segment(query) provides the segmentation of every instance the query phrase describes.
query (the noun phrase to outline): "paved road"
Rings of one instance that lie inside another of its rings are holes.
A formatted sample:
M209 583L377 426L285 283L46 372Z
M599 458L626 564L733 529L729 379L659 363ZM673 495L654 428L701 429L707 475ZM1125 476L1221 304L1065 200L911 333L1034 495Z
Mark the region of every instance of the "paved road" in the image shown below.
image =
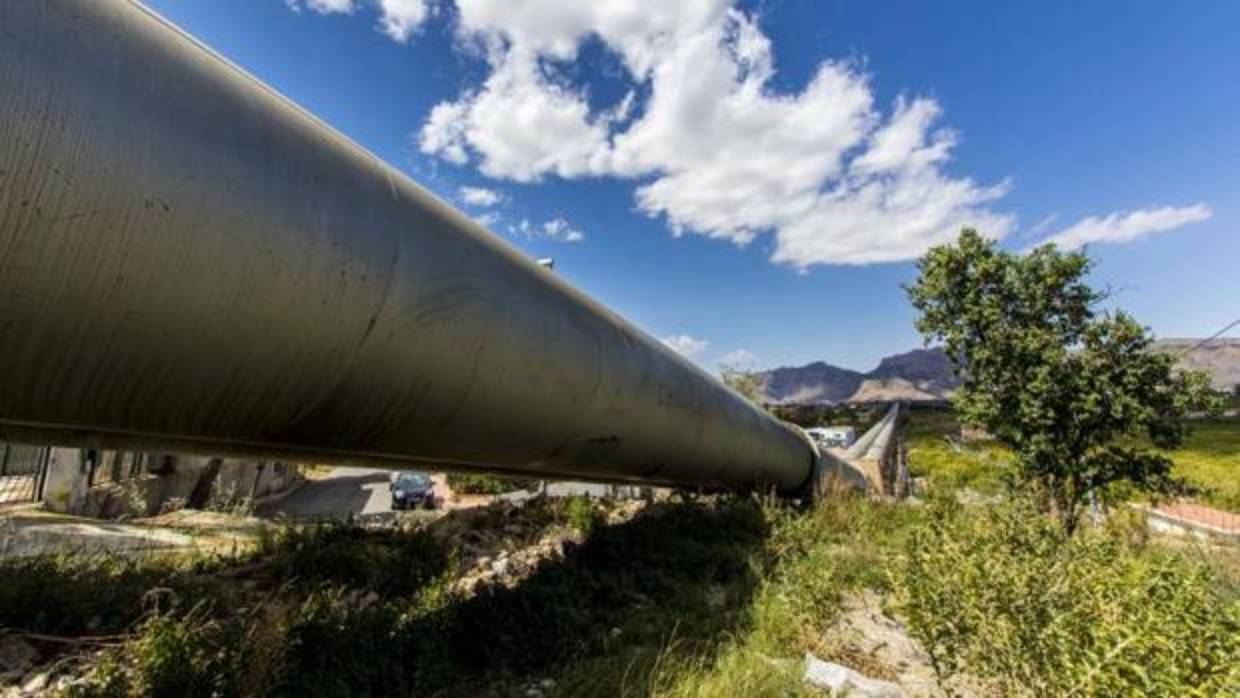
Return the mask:
M295 492L267 506L260 507L259 516L285 515L297 519L326 518L344 519L352 516L380 514L391 512L391 500L389 488L390 471L356 467L334 467L326 476L308 481Z
M327 474L308 481L295 492L270 504L259 507L256 515L269 518L282 515L295 519L344 519L362 516L381 516L392 512L389 486L391 471L357 467L333 467ZM432 473L431 477L434 483L439 512L484 505L493 498L485 495L464 495L454 496L443 473ZM553 497L584 495L599 497L615 494L616 488L606 485L578 482L551 483L547 493ZM520 491L498 496L516 504L532 496L532 492ZM636 497L637 488L626 488Z

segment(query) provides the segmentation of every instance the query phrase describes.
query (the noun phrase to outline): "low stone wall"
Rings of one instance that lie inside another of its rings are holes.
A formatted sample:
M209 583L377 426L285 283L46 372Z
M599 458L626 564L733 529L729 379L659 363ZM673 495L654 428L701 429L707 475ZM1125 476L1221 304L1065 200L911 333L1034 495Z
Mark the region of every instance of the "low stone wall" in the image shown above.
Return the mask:
M300 465L282 462L172 455L149 459L148 471L123 480L90 485L90 466L83 460L83 450L56 448L52 450L44 492L45 507L53 511L102 518L113 518L124 515L137 516L153 515L167 509L184 507L224 509L289 491L303 480Z

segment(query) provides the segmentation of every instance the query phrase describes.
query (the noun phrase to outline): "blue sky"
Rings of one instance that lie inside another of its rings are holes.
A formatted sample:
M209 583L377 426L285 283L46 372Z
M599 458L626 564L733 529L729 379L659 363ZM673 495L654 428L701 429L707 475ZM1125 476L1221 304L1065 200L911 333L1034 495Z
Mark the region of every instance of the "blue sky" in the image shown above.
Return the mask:
M147 0L153 8L531 255L556 257L558 274L709 368L727 360L763 368L823 360L866 371L882 356L920 345L901 286L914 278L913 258L966 223L977 225L1014 251L1046 239L1087 247L1098 262L1093 280L1161 336L1205 336L1240 316L1240 19L1237 2L810 2L495 0Z

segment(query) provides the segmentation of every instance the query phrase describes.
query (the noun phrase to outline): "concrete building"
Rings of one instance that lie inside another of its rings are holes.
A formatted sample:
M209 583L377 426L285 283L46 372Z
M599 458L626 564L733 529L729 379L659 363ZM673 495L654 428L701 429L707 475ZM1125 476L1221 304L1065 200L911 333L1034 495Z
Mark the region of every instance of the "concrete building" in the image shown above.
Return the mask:
M135 516L151 515L170 508L222 509L251 503L287 491L302 481L302 468L298 464L248 459L217 458L171 454L0 444L7 453L24 449L38 452L31 460L39 464L38 471L25 474L32 486L20 491L20 497L9 497L10 501L41 502L51 511L110 519L125 514Z

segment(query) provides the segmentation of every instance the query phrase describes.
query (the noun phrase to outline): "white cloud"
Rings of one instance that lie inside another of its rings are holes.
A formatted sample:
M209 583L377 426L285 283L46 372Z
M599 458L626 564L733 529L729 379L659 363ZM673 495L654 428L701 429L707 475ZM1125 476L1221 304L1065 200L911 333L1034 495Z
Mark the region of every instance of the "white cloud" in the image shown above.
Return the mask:
M465 119L467 112L467 105L460 103L441 102L433 108L422 128L418 139L420 147L424 152L434 153L451 162L459 165L468 162L468 156L464 148Z
M744 369L748 369L752 368L758 358L754 353L742 348L734 350L724 354L720 359L720 363L724 366L733 368Z
M948 171L958 134L939 125L943 110L933 98L901 96L888 108L877 104L868 77L855 62L824 60L801 90L779 91L773 85L776 69L771 40L760 28L756 14L736 9L738 0L671 2L664 0L453 0L460 46L480 52L489 66L484 79L430 110L416 137L421 151L458 165L472 164L489 177L532 183L547 177L610 177L637 182L634 194L639 211L666 221L675 235L697 234L745 245L761 235L772 234L771 261L803 269L816 264L862 264L913 259L931 246L953 240L961 226L971 226L998 240L1013 231L1014 217L992 208L1008 191L1008 182L984 184ZM1085 219L1048 238L1067 249L1098 241L1122 242L1210 218L1210 208L1198 206L1149 208ZM432 15L433 0L284 0L296 12L304 6L318 13L351 13L366 3L377 8L381 32L404 42ZM591 106L588 92L571 80L582 43L596 40L620 58L626 72L624 97L610 105ZM530 238L578 242L585 236L560 218L537 225L523 220L509 231ZM459 194L469 206L498 204L491 190L464 187ZM1055 222L1051 215L1026 234L1039 236Z
M493 206L503 201L503 195L495 190L479 187L463 186L458 189L458 194L461 200L467 205L479 207L486 207Z
M406 42L431 13L427 0L373 0L379 15L378 29L394 40L400 42ZM300 12L303 5L311 10L320 14L351 14L363 4L363 0L285 0L286 7L295 12Z
M660 338L663 343L677 353L687 358L693 358L699 355L709 347L709 341L696 338L686 334L678 334Z
M605 158L608 150L606 125L602 119L591 119L585 99L569 89L551 82L540 68L535 56L511 52L496 67L479 90L467 94L456 102L442 102L434 107L420 134L419 144L423 152L437 154L454 163L465 164L471 151L480 157L479 170L490 177L526 182L537 181L550 172L568 178L601 173L603 169L598 159Z
M509 232L523 237L529 240L542 239L560 242L573 243L581 242L585 239L585 235L562 218L554 218L539 225L532 223L527 219L522 219L519 223L509 226Z
M355 8L354 0L304 0L304 5L313 11L322 14L333 14L337 13L348 14L352 13ZM300 12L303 4L303 0L286 0L286 5L295 12Z
M407 41L427 17L430 12L426 0L379 0L380 16L380 30L391 38L399 42Z
M543 235L549 239L567 242L579 242L584 240L584 235L581 231L574 228L563 218L557 218L543 223Z
M460 165L472 161L488 176L530 183L549 175L571 178L604 176L643 180L634 193L641 212L665 219L676 234L699 234L745 244L765 233L774 232L773 261L803 268L814 264L883 262L914 258L930 246L953 239L962 225L971 225L998 239L1011 232L1012 218L988 208L1008 191L1006 183L983 185L945 172L957 135L936 125L942 109L927 98L899 98L887 113L876 105L867 77L853 63L822 62L804 90L780 94L771 85L775 70L771 44L753 16L732 8L730 0L689 3L610 1L589 2L458 0L460 36L483 50L491 69L482 84L434 107L420 133L420 149ZM598 39L622 59L631 88L620 103L591 110L585 93L559 76L590 36ZM649 94L635 105L637 91Z
M1102 217L1092 216L1086 218L1044 240L1065 249L1075 249L1092 242L1104 242L1123 243L1151 234L1166 231L1189 224L1208 220L1214 213L1205 203L1182 207L1154 207L1125 212L1118 212Z

